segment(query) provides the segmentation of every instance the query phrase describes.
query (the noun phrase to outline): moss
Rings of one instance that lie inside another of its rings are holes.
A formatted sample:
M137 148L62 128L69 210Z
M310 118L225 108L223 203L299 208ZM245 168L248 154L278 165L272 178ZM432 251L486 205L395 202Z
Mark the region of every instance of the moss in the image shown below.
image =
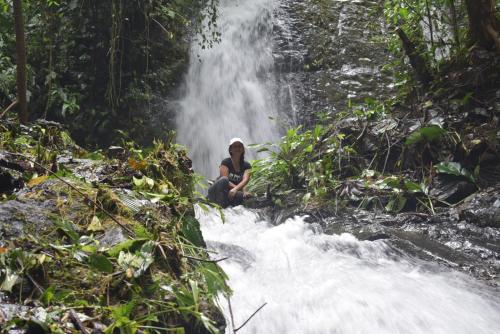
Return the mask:
M104 187L99 187L97 195L97 200L103 207L105 209L110 213L115 214L126 217L133 217L133 212L130 208L123 204L118 195L111 190Z

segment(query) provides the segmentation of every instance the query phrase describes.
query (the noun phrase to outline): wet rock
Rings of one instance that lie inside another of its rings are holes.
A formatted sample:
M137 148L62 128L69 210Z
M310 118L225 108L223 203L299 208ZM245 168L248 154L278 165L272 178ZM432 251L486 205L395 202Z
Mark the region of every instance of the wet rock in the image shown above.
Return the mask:
M436 208L437 214L432 216L427 214L411 212L392 214L362 210L351 207L341 207L329 206L305 208L296 203L292 207L282 208L272 208L267 210L267 220L272 219L274 224L278 224L295 215L309 215L307 222L320 225L322 232L329 234L351 233L361 240L384 240L396 250L401 253L465 271L477 278L485 280L492 285L500 285L500 228L498 224L500 217L500 185L484 191L480 191L469 197L454 209L444 208Z
M73 173L77 177L81 178L85 181L91 183L97 183L102 182L108 178L109 176L115 169L114 167L108 164L103 163L102 161L98 161L89 159L80 159L74 158L70 156L61 156L57 158L57 164L62 165Z
M16 304L1 303L0 301L0 324L6 323L15 317L22 317L22 316L27 314L29 310L29 307L24 306Z
M103 236L99 238L99 242L100 246L105 247L105 248L112 247L126 240L127 240L127 238L124 233L122 229L118 227L108 229Z
M1 203L0 204L0 240L19 237L25 233L34 233L42 231L48 226L52 225L51 220L48 218L55 208L55 201L51 200L43 200L41 201L30 199L22 201L20 200L13 200Z
M0 194L4 193L8 193L9 194L15 191L20 189L24 186L24 182L21 176L14 176L13 173L5 169L0 167Z
M12 154L12 153L0 150L0 167L21 172L29 171L33 170L33 167L28 163L23 161L17 156Z
M227 261L235 262L242 266L245 270L251 267L255 260L254 255L247 250L239 246L233 244L229 244L213 241L208 241L207 244L208 249L211 250L216 251L217 256L214 260L227 257Z
M481 227L491 227L500 228L500 186L495 186L479 192L467 199L455 209L458 214L460 220L468 221Z
M464 178L447 175L438 175L433 181L433 189L429 192L432 196L440 200L448 203L453 204L457 203L475 192L477 188L474 184L468 181L464 180Z
M248 208L252 208L253 209L258 208L262 208L266 207L274 205L273 204L272 198L264 196L262 197L255 197L249 198L245 200L243 205Z
M381 70L391 56L382 43L372 42L386 32L385 21L380 11L374 10L378 3L367 1L329 1L325 2L292 0L279 2L279 6L275 9L276 25L273 30L276 47L273 51L276 67L278 105L281 112L295 125L313 126L316 118L315 112L337 113L346 107L349 99L356 101L362 101L367 97L389 96L394 90L392 75Z
M125 153L125 149L123 147L117 146L110 146L107 151L110 158L115 158L121 156Z

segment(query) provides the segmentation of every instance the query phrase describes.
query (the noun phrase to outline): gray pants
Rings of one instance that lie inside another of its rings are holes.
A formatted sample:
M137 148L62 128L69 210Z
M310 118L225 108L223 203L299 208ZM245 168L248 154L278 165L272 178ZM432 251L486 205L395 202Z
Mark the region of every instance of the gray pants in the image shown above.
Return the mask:
M223 208L230 206L236 206L242 204L243 200L243 191L238 191L233 198L234 199L229 199L228 193L230 189L229 186L229 181L228 177L219 177L215 182L208 190L208 199L212 202L216 203Z

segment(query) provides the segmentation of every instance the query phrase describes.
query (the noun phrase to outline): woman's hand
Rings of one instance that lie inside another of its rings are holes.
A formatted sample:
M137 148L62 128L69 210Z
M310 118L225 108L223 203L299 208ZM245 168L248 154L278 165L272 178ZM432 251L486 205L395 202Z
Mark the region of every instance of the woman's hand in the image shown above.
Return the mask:
M228 195L229 199L233 199L235 196L238 190L236 188L232 188L229 192Z
M243 198L245 199L249 198L253 196L250 192L244 191L243 194Z

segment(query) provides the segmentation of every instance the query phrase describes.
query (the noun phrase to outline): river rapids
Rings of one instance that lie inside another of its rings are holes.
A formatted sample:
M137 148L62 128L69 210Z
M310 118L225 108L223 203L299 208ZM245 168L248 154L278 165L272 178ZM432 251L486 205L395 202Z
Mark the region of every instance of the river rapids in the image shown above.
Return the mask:
M225 223L216 212L205 212L198 210L204 236L210 248L218 252L217 259L228 255L229 259L220 263L230 278L229 284L234 291L231 301L236 329L261 305L268 304L237 333L296 334L313 334L398 333L411 334L451 333L458 334L500 333L500 297L498 290L485 286L462 273L450 270L406 256L391 248L383 241L360 241L350 234L332 235L322 234L319 226L305 223L303 217L295 217L278 226L274 226L262 219L255 213L242 207L225 210ZM220 303L227 317L228 327L226 334L232 333L229 307L224 299Z

